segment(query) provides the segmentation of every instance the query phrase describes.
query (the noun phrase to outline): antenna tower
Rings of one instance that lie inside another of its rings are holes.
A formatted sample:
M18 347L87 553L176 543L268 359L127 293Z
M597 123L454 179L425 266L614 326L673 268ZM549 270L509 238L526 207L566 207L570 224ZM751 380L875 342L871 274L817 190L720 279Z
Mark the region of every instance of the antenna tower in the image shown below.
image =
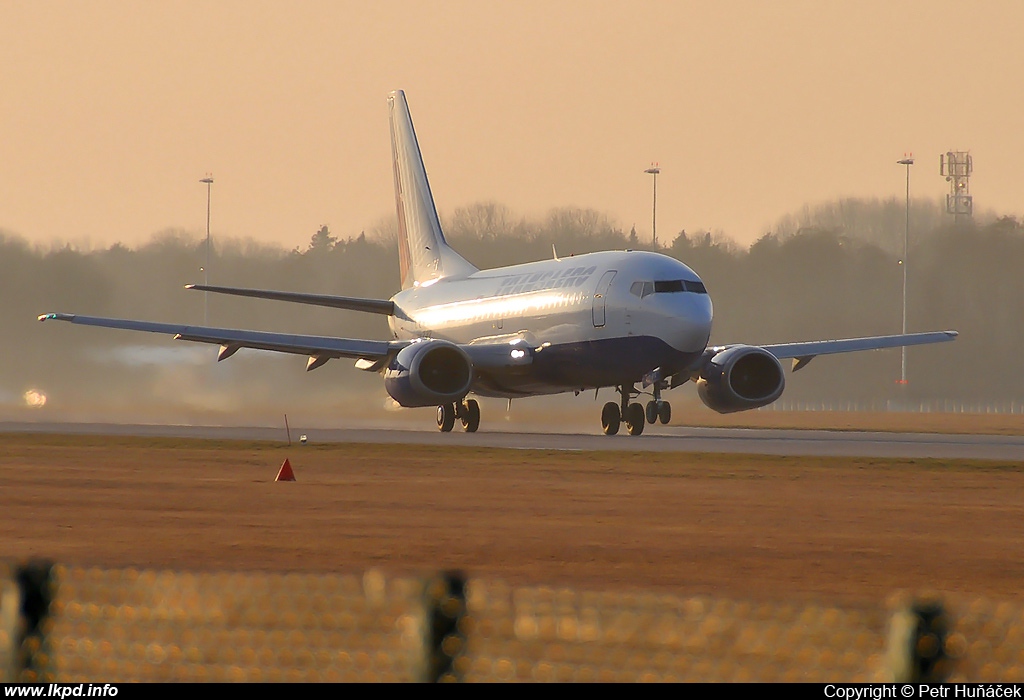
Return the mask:
M972 158L968 151L950 151L940 156L940 173L950 184L950 191L946 198L946 213L954 215L954 223L958 223L961 216L971 219L973 212L973 204L969 186L969 179L973 170Z

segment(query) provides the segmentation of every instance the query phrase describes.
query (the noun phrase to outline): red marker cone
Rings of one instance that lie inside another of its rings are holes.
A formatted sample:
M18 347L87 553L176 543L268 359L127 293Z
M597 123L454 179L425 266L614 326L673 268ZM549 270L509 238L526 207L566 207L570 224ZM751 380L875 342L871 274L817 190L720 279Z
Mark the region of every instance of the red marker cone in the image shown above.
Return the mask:
M288 459L285 459L280 469L275 481L296 481L294 473Z

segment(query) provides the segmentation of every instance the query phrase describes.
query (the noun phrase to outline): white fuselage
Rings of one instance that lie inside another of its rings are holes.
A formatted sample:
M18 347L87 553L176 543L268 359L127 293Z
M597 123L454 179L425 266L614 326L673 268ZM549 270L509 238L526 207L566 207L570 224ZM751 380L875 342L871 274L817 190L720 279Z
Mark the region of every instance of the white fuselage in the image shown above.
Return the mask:
M474 392L485 395L514 396L602 387L638 381L647 373L659 368L666 374L678 371L704 351L711 331L712 304L697 275L684 264L666 255L637 251L614 251L595 253L481 271L462 278L448 278L406 289L393 297L397 313L388 319L395 339L435 338L462 344L498 342L520 338L536 350L532 370L503 376L499 373L483 374L474 385Z

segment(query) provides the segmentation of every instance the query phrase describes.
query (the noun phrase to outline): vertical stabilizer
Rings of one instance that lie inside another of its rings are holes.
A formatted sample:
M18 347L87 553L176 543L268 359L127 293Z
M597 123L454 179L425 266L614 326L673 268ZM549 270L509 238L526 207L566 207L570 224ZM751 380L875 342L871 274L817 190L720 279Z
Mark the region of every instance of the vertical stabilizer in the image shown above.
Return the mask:
M401 275L403 290L445 277L469 275L478 270L448 246L441 229L404 92L395 90L388 98L396 198Z

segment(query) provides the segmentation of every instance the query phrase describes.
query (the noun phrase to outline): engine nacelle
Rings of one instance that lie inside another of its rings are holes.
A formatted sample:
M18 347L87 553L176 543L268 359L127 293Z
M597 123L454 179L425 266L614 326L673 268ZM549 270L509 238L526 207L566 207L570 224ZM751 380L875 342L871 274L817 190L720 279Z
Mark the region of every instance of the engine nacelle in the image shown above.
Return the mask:
M389 395L401 405L408 408L434 406L461 401L469 391L473 376L473 365L467 353L453 343L442 340L430 340L414 343L402 349L391 362L384 372L385 388Z
M783 392L785 383L783 369L777 358L762 348L750 346L734 346L714 355L701 372L697 383L699 396L706 406L722 414L757 408L767 405L778 399Z

